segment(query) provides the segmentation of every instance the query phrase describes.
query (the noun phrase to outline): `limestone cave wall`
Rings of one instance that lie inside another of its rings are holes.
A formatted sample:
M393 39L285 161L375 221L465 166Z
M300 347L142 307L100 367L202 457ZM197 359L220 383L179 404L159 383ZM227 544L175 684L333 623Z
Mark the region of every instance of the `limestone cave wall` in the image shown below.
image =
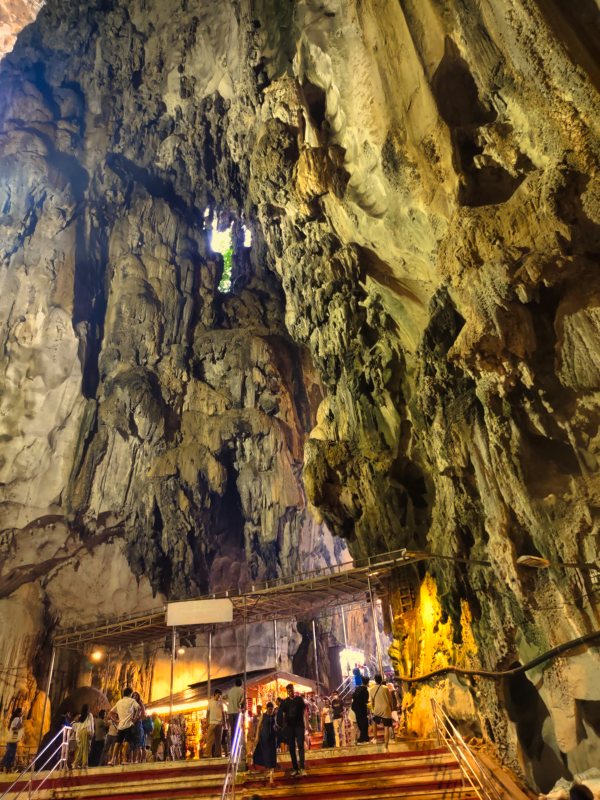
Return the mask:
M31 663L48 621L90 618L341 560L346 544L357 557L405 546L438 554L414 573L418 598L412 616L401 613L400 591L391 587L393 654L401 674L413 678L448 664L498 673L598 629L598 571L570 565L598 562L600 503L598 409L600 194L598 179L598 4L587 0L567 8L556 0L243 0L217 3L206 0L49 0L0 65L1 435L1 603L30 608L31 635L3 626L2 639ZM509 680L450 676L414 685L406 704L415 731L431 727L426 701L435 694L470 732L493 743L502 757L541 789L598 761L600 697L598 650L591 642ZM233 281L229 292L218 289L224 261L210 249L209 229L215 221L234 228ZM543 556L553 564L540 572L516 564L523 555Z

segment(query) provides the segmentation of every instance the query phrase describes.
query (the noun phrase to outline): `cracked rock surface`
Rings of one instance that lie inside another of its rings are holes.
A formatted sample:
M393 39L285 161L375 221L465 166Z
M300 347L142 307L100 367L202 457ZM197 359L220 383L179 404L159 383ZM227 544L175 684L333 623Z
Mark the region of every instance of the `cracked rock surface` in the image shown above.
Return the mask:
M447 663L499 672L598 628L598 570L554 567L537 572L516 565L519 555L539 555L554 563L597 563L600 510L598 409L600 340L598 259L600 251L598 9L593 1L572 5L533 0L424 0L201 2L178 0L49 1L0 66L0 282L0 426L0 492L3 558L0 592L10 602L25 589L57 619L66 574L86 591L85 562L114 551L118 566L111 609L139 609L161 597L179 598L343 560L343 539L357 557L405 546L442 555L418 568L413 615L401 613L401 581L390 589L394 657L401 673L422 674ZM501 757L541 790L598 762L600 709L598 648L588 645L512 680L416 685L409 702L414 729L426 733L425 702L435 692L472 733L493 741ZM233 227L232 290L219 290L224 260L210 249L211 223ZM252 232L252 246L244 247L244 226Z

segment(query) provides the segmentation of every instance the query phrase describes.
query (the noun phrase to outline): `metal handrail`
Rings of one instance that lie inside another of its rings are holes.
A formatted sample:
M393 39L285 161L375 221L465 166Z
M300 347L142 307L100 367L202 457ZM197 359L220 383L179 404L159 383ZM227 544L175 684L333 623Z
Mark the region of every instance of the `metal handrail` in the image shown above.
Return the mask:
M48 743L43 749L38 752L31 762L18 776L0 797L0 800L7 797L24 777L30 772L29 779L19 791L11 800L17 800L27 790L29 800L37 795L48 778L58 769L66 767L67 763L70 738L74 732L71 727L64 726ZM34 790L32 786L36 772L41 773L45 768L59 752L60 757L56 764L48 772ZM35 764L46 754L46 759L38 770L35 770ZM60 737L60 743L49 753L50 748Z
M456 759L461 770L480 800L504 800L503 795L497 788L493 774L483 764L467 744L448 716L433 697L431 701L436 730L439 742L445 745Z
M343 702L350 693L354 683L353 675L348 675L337 688L336 691Z
M241 756L244 751L244 735L245 711L238 714L230 751L230 756L227 771L224 782L221 800L235 800L236 780Z

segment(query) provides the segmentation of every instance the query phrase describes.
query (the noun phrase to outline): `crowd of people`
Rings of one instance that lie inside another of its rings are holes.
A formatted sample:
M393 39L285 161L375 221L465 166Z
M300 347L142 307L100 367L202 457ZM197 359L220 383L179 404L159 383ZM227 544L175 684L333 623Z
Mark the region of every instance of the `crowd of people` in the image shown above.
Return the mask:
M400 698L396 689L392 684L386 684L381 675L375 675L372 686L368 677L362 675L360 685L355 686L350 705L348 709L336 690L328 697L305 697L295 693L293 684L288 684L286 698L267 703L264 711L259 706L254 727L250 726L248 733L248 742L253 755L252 759L255 766L269 770L271 780L277 764L277 754L288 748L292 764L291 776L301 776L305 774L305 750L311 746L311 734L319 730L322 734L322 748L342 747L376 741L381 727L383 744L387 748L399 725Z
M148 761L173 760L189 757L213 757L227 756L234 737L239 716L246 706L242 681L238 678L226 694L216 688L209 701L200 737L188 733L185 717L177 715L165 721L156 713L148 713L139 694L128 687L110 710L102 710L94 717L88 705L83 705L79 714L64 714L42 740L41 752L64 726L74 731L69 738L68 766L75 769L91 766L110 766ZM277 767L277 754L289 750L293 775L303 775L305 768L305 752L322 736L322 747L333 748L375 741L381 728L383 744L387 746L398 727L400 700L396 689L377 674L372 682L362 674L354 687L352 695L342 699L336 690L324 697L296 694L293 683L287 686L285 697L266 702L264 709L258 704L255 714L249 711L246 734L246 754L257 767L272 771ZM10 717L8 741L1 767L7 771L13 768L17 748L23 729L23 713L18 707ZM46 752L45 769L55 764L47 761Z

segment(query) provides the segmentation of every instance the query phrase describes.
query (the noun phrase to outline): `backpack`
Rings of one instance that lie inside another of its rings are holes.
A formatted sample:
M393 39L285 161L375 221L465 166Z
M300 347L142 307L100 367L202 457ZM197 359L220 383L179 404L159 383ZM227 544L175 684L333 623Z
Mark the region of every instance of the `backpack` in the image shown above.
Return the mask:
M145 733L152 733L153 729L153 722L151 718L150 717L146 717L146 718L142 720L142 726Z
M365 703L360 701L364 699L365 692L362 690L366 688L362 686L357 688L353 694L351 708L355 712L361 709L364 704Z

